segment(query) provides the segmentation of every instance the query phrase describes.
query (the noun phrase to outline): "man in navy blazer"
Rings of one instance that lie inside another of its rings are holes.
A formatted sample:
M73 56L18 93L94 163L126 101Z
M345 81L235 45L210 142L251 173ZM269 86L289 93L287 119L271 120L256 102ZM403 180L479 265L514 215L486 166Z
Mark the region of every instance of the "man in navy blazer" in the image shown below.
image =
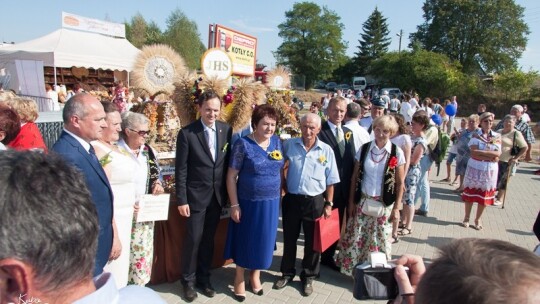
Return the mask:
M198 296L193 287L198 287L206 297L213 297L216 293L210 282L210 269L213 256L215 234L220 218L222 206L227 203L226 182L226 174L229 163L230 145L232 130L230 126L217 120L221 109L221 102L219 96L210 90L201 94L198 101L201 119L194 122L183 128L179 133L177 138L176 159L176 190L178 209L181 216L186 218L186 231L183 243L181 266L182 284L186 301L191 302Z
M107 126L105 120L106 115L103 107L97 98L89 94L82 93L75 95L66 102L63 112L64 129L60 137L51 150L58 153L67 161L76 167L84 175L86 184L91 194L92 200L96 207L99 223L98 247L95 261L94 276L101 274L105 265L109 259L113 238L112 222L113 218L113 195L108 179L95 154L89 142L101 138L103 129Z

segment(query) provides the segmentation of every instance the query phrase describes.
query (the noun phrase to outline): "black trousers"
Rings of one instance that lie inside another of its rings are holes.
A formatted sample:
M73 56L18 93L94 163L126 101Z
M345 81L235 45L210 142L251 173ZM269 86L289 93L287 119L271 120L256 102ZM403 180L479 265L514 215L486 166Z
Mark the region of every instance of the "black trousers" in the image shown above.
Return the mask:
M205 210L199 211L191 211L191 215L187 219L185 237L183 243L181 266L182 284L192 286L196 283L204 285L210 283L210 270L212 262L214 249L214 239L216 230L219 223L222 208L214 197L211 203Z
M324 199L322 194L313 197L287 193L282 200L283 231L284 237L284 251L281 263L281 271L283 276L293 278L296 274L296 270L295 265L297 249L297 241L302 227L304 234L304 256L302 260L302 271L300 275L301 279L312 278L316 277L319 273L320 265L320 253L313 250L313 244L315 224L315 220L321 216L324 208Z

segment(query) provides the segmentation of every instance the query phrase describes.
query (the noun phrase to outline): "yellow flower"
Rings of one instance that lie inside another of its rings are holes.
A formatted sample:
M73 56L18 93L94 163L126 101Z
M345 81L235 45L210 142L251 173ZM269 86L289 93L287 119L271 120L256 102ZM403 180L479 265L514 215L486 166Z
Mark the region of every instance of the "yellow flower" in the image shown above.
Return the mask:
M102 167L104 167L108 164L112 162L112 156L109 154L112 152L110 152L108 153L99 159L99 162Z
M275 150L271 152L269 152L269 157L274 160L278 160L278 161L283 159L283 157L280 151L279 150Z
M226 152L228 147L229 143L227 142L222 149L222 152Z
M318 160L319 160L319 161L322 165L326 165L327 164L327 160L325 156L323 155L321 155Z
M349 142L350 139L352 135L352 132L350 131L346 133L345 136L346 141Z

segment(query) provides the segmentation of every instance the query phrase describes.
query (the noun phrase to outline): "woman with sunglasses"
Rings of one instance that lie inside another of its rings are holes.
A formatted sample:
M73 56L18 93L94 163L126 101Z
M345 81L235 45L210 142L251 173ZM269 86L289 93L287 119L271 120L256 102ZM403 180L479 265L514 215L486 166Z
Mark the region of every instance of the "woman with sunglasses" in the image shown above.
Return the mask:
M465 204L465 215L462 226L466 228L469 227L469 220L473 204L477 202L478 206L473 228L477 230L482 230L481 217L486 205L493 205L495 199L495 195L497 183L498 161L501 154L501 135L491 130L494 118L494 113L486 112L480 116L481 131L481 135L474 135L468 143L471 153L471 157L468 162L463 184L464 190L461 196Z
M149 120L145 115L128 111L122 114L122 127L121 138L119 142L119 146L126 149L131 158L136 162L134 178L135 180L135 186L136 200L145 194L159 194L164 193L164 189L162 185L160 170L155 152L146 142L149 132ZM144 285L149 282L151 274L153 255L154 231L154 222L137 222L135 215L133 222L130 250L130 265L128 277L128 284Z

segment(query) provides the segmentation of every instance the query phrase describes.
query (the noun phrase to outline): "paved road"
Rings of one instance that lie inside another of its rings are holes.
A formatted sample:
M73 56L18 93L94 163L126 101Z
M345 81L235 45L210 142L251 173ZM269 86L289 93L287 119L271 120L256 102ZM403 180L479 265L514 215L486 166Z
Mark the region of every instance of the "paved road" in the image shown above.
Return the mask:
M532 226L540 208L539 197L540 177L532 174L540 166L531 164L521 164L516 175L511 179L505 208L495 207L488 207L483 216L484 229L480 231L459 226L464 216L464 207L457 194L452 191L454 187L437 181L446 176L446 170L442 167L439 177L435 176L437 171L433 169L430 176L431 184L431 203L428 217L415 216L414 231L410 236L403 237L392 249L393 256L397 257L405 253L411 253L423 256L425 260L431 260L437 256L437 248L453 239L468 237L490 238L508 241L532 251L538 241L532 232ZM320 279L314 283L314 293L309 297L303 297L300 292L301 286L299 279L295 278L293 284L281 290L272 290L272 284L279 274L279 265L283 251L281 227L278 233L277 249L271 268L262 274L261 278L265 294L261 298L248 291L245 303L343 303L355 302L383 304L387 301L357 301L352 296L353 279L322 266ZM234 276L234 264L212 271L212 281L218 295L211 299L200 294L195 303L237 303L232 296L232 284ZM182 303L180 282L152 286L169 304ZM297 263L299 269L303 251L301 247L298 252ZM303 246L303 241L299 239L299 246ZM474 206L472 218L476 209Z

